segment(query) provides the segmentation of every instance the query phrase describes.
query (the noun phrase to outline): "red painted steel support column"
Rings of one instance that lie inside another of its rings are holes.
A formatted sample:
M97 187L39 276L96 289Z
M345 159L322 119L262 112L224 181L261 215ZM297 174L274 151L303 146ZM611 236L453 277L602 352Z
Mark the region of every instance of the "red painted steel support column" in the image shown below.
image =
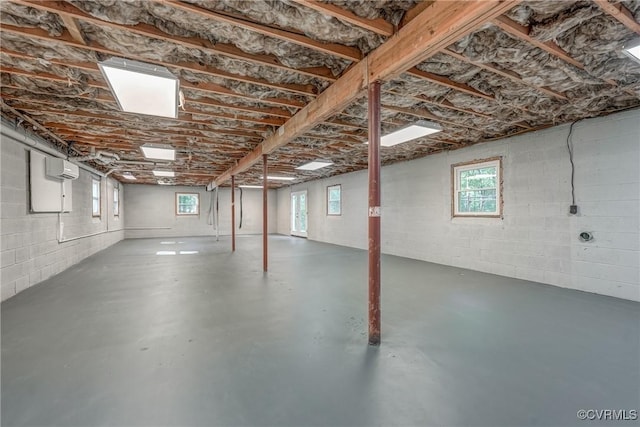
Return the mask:
M368 113L369 129L368 160L368 180L369 184L368 205L368 249L369 271L369 345L379 345L381 340L380 315L380 284L381 280L380 267L381 245L381 221L380 214L381 196L380 172L381 166L379 151L381 130L380 119L380 82L376 81L369 84L368 91Z
M267 155L263 155L263 269L266 273L268 269L268 216L267 214L268 210L268 201L267 197L268 193L268 178Z
M231 177L231 233L232 247L232 251L235 251L236 242L235 241L235 177L233 174Z

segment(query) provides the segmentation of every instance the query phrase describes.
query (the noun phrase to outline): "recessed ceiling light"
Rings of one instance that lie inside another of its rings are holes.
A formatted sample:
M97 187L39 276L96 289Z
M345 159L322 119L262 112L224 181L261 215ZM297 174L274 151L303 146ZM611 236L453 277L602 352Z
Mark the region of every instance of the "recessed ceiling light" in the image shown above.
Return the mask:
M640 63L640 38L638 38L626 44L625 44L623 52L624 53L629 57L635 61Z
M124 173L126 174L122 174L122 177L128 180L136 180L137 178L131 174L129 173Z
M175 173L174 171L164 170L153 170L153 172L154 176L161 177L175 177Z
M397 130L385 136L381 137L381 145L387 147L410 141L424 136L443 131L442 127L436 123L424 121L419 121L415 123Z
M272 180L289 181L297 179L295 177L285 176L267 176L267 180ZM261 180L265 178L262 175L260 178Z
M295 168L295 169L300 170L307 170L311 171L316 170L332 165L334 163L327 161L322 161L318 160L316 161L312 161Z
M166 67L113 57L105 61L99 62L98 65L121 109L126 112L136 113L171 118L178 118L179 81Z
M257 189L261 189L264 187L260 185L241 185L238 187L242 188Z
M381 137L380 142L381 146L389 147L442 131L443 130L442 126L437 123L423 120L421 120L401 128L395 131Z
M169 145L159 144L154 144L148 143L141 146L141 150L146 158L153 159L167 160L174 161L175 159L175 149Z

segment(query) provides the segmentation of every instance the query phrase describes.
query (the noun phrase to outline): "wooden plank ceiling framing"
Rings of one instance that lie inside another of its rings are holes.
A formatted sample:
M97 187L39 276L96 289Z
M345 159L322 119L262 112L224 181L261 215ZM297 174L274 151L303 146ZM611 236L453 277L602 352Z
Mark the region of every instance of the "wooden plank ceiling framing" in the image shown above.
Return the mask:
M369 81L382 80L383 134L422 118L440 123L444 132L382 150L383 165L591 117L640 106L640 65L621 53L624 45L640 34L640 1L435 1L393 0L370 2L283 0L276 2L225 0L157 0L140 2L11 0L1 2L0 43L2 114L10 120L28 121L30 130L75 156L86 156L97 149L116 153L120 160L100 159L87 161L101 170L115 170L112 176L123 181L123 173L133 173L138 183L157 184L151 172L157 165L144 158L139 147L148 142L169 144L177 149L177 161L163 166L177 171L169 183L185 185L226 184L232 174L239 184L259 184L261 154L269 154L270 172L295 177L294 183L367 168L367 118L364 91ZM186 102L177 120L121 113L96 63L112 56L163 65L178 77ZM330 160L334 165L315 171L297 171L296 166L317 159Z

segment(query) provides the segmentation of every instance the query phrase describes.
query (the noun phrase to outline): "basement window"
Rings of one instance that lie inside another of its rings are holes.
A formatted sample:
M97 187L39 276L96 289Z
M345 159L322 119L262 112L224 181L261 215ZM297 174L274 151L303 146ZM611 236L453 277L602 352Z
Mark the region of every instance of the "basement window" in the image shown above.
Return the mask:
M341 185L337 184L339 185L327 186L327 215L341 215Z
M101 215L101 184L100 180L93 178L92 181L92 217L100 217Z
M501 217L502 211L502 176L501 157L456 164L452 165L452 182L453 186L452 197L452 208L454 217Z
M176 215L180 216L185 215L199 215L199 193L176 193Z
M118 217L119 215L119 189L116 185L116 187L114 187L113 198L113 213L114 217Z

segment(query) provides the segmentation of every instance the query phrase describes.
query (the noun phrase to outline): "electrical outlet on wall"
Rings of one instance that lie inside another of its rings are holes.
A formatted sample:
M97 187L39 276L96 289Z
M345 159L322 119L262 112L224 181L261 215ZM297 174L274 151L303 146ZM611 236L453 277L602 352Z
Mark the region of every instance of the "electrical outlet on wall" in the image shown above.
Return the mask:
M577 214L578 210L578 206L576 205L570 205L569 213L573 215Z

